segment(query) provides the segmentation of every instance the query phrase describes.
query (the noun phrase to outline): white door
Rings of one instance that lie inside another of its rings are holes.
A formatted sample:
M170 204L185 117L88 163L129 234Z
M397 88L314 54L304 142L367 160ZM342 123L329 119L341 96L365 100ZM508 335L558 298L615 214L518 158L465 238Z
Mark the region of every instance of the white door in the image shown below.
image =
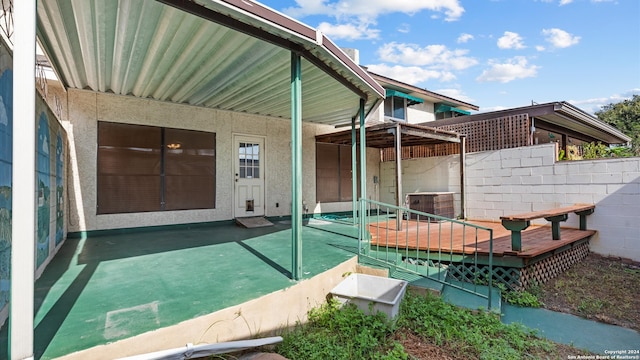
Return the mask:
M234 191L234 217L265 216L264 200L265 174L264 138L248 136L234 135L234 180L235 184Z

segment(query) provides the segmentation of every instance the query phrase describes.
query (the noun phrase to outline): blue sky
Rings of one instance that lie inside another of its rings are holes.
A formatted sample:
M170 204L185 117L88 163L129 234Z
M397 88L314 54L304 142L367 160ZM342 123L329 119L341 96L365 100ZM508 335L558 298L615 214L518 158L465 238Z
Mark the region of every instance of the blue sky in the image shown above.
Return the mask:
M322 31L339 46L359 49L361 65L367 66L374 72L477 105L481 112L555 101L567 101L589 112L599 110L602 105L618 102L640 92L640 0L261 0L264 4Z

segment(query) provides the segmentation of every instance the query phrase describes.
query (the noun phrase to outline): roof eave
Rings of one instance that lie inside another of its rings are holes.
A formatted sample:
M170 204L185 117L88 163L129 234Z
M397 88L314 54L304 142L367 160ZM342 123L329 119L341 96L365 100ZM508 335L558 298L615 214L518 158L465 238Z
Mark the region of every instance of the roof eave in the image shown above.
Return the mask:
M613 136L620 139L623 142L630 142L631 138L612 126L602 121L574 106L564 101L562 102L558 102L554 104L554 111L561 114L583 123L591 127L596 128Z
M479 107L476 105L443 95L409 84L366 70L377 81L386 83L403 91L408 92L412 95L418 97L431 101L442 101L463 109L478 111Z

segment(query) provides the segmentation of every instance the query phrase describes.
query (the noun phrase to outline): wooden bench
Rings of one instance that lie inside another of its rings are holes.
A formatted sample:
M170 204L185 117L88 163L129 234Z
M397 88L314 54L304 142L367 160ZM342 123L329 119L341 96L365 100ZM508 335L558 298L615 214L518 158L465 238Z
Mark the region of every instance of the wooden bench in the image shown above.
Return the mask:
M552 236L553 240L560 240L560 222L565 222L568 218L568 214L572 212L580 216L580 230L587 230L587 225L586 216L594 213L595 205L585 204L577 204L571 206L547 210L538 211L508 216L501 216L502 225L511 232L512 251L522 251L521 238L521 232L530 226L530 220L543 218L552 223Z

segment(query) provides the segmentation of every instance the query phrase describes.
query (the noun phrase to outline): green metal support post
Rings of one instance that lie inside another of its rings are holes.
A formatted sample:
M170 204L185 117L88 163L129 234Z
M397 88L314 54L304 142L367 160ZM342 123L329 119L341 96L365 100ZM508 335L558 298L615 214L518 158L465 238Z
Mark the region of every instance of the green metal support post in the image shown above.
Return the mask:
M291 216L292 232L292 270L291 274L293 280L300 280L302 272L302 197L302 110L302 101L301 60L301 56L293 51L291 54L291 146L292 168L292 212Z
M355 117L353 117L351 122L351 126L352 146L351 144L352 152L351 151L352 159L352 165L351 169L352 173L352 209L353 213L352 216L354 225L358 223L357 206L357 198L358 200L357 191L357 141L355 123Z
M367 177L366 172L366 140L365 117L365 100L360 98L360 108L359 112L360 122L359 126L360 146L360 199L366 199L366 181ZM366 214L366 204L364 201L360 201L360 212L359 216L360 232L360 237L365 245L366 243L365 254L369 254L370 247L367 235L366 222L367 217Z

